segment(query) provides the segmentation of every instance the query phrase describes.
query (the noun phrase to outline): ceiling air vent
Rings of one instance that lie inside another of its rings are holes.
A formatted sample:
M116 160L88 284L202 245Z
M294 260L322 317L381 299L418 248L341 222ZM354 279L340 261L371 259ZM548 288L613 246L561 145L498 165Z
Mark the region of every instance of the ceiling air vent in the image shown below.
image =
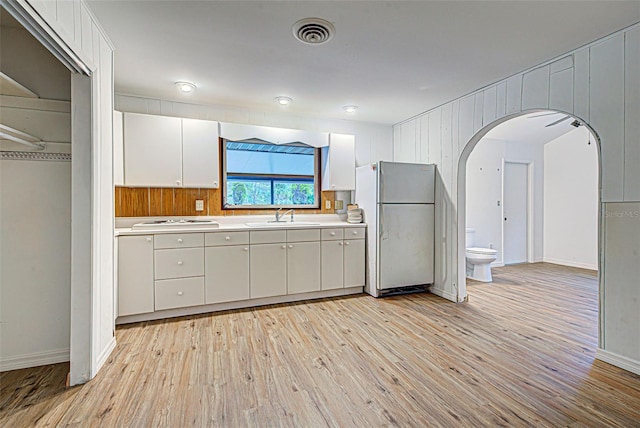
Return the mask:
M335 32L334 26L329 22L323 19L317 18L309 18L300 20L294 24L292 29L295 37L300 41L306 44L322 44L329 41L333 36Z

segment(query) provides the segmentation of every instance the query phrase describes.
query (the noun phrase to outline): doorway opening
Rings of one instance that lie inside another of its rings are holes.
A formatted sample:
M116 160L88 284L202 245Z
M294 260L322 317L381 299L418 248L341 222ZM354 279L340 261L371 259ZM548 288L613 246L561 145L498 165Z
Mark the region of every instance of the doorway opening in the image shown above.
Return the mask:
M597 271L599 248L599 142L596 134L580 119L565 113L556 111L534 110L511 116L487 126L472 138L463 151L459 164L458 195L458 231L465 230L465 235L458 240L461 249L459 273L467 278L488 282L485 277L474 278L468 255L476 258L480 250L486 250L491 268L499 268L506 265L543 262ZM460 279L461 295L467 295L466 280Z

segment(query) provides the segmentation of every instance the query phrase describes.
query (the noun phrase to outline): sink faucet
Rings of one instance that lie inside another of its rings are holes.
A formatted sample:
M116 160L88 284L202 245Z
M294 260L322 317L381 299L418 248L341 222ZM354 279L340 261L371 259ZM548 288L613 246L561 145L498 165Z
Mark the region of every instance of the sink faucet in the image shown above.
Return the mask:
M291 213L291 220L289 221L293 222L294 220L294 209L290 209L286 211L283 213L281 213L282 208L280 208L275 212L276 222L284 221L285 220L280 220L289 213Z

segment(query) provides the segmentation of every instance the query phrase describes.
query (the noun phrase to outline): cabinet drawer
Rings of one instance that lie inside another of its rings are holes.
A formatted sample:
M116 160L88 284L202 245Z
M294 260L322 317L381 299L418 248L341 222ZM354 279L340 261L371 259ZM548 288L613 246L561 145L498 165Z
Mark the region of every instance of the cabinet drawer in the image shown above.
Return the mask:
M286 230L278 230L276 231L254 231L250 232L250 244L262 244L275 243L286 242Z
M347 239L351 240L364 239L365 237L365 228L363 227L359 227L357 228L345 228L344 231L344 239L347 240Z
M154 241L155 249L179 248L200 247L204 245L204 233L186 233L184 234L161 234L155 235Z
M160 310L200 305L203 305L205 301L204 294L204 277L194 277L192 278L172 279L155 281L155 310Z
M341 228L333 228L331 229L322 229L321 236L323 241L332 240L342 240L343 238L343 229Z
M205 234L205 246L217 246L240 245L245 245L249 243L249 232L219 232L217 233L209 233Z
M320 229L296 229L294 230L286 230L287 238L287 242L299 242L320 241Z
M204 275L204 248L187 248L185 249L164 249L155 251L154 270L155 280L164 279L200 276Z

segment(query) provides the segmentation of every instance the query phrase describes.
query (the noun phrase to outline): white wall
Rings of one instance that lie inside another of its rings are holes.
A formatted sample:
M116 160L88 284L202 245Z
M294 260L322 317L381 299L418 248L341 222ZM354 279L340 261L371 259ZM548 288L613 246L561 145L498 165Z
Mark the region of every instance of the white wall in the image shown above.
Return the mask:
M598 156L596 142L590 142L590 132L584 127L580 127L544 145L545 174L544 179L544 260L548 262L596 270L598 266Z
M383 160L391 160L393 156L392 135L392 126L373 124L349 120L320 119L281 113L264 112L241 108L217 105L201 105L172 101L146 98L122 94L116 94L115 101L116 110L126 112L152 114L246 124L278 127L323 132L339 133L355 135L356 149L356 166Z
M473 228L476 232L474 238L474 247L492 248L497 251L497 258L493 265L503 265L502 238L502 207L497 204L502 201L502 182L503 178L502 161L505 155L507 141L484 138L478 144L469 157L467 164L467 179L468 183L466 196L467 206L467 213L466 228Z
M394 152L396 160L428 162L438 164L439 174L436 191L436 277L432 292L452 300L462 301L466 296L464 253L464 228L466 211L465 190L466 161L474 146L490 129L500 123L529 111L554 110L570 113L591 126L600 139L601 157L601 213L610 208L618 211L625 202L631 206L640 200L640 120L640 23L631 27L469 94L394 126ZM618 301L600 312L600 336L598 357L621 366L640 372L640 350L637 339L640 326L640 299L634 298L637 288L637 270L627 255L640 253L640 240L624 242L624 252L613 252L604 234L601 250L600 294L602 301ZM623 217L615 227L633 232L638 220ZM614 283L609 279L608 264L616 269ZM628 316L620 317L616 308L623 309Z
M533 253L529 258L534 261L541 261L543 257L543 199L544 190L543 183L544 171L543 142L533 143L499 140L485 137L476 145L467 162L466 221L466 226L476 230L474 246L497 249L497 258L493 265L499 266L504 264L503 243L503 210L502 191L504 176L502 161L524 163L533 165L532 208L533 217L529 219L531 223Z
M71 233L71 163L67 161L10 160L2 159L0 163L0 341L0 371L8 370L58 362L69 361L70 331Z

